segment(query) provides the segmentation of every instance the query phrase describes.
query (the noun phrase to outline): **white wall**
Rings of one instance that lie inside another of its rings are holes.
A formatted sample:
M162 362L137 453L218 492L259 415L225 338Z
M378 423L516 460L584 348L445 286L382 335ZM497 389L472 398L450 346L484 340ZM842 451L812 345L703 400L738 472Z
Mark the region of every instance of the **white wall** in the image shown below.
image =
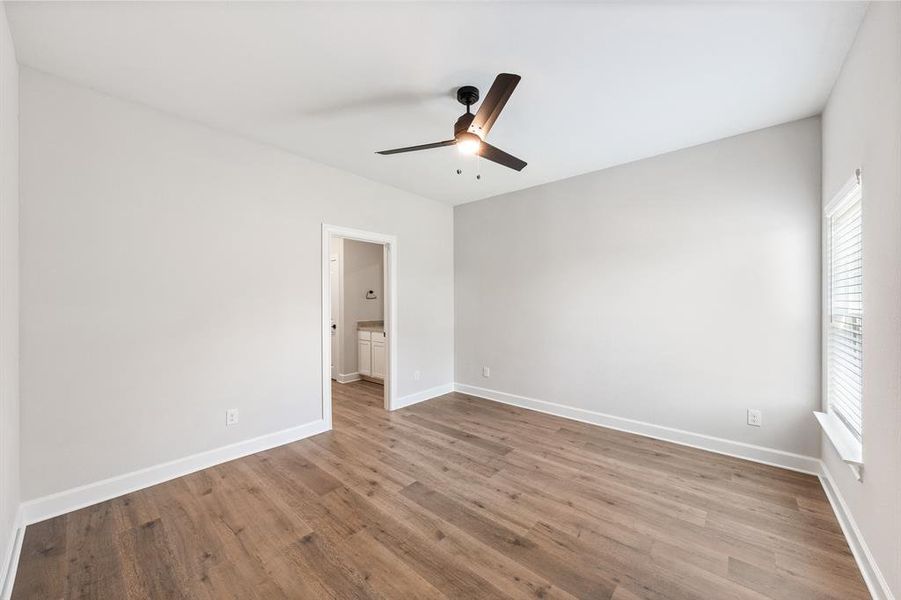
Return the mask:
M358 372L358 349L356 328L358 321L384 320L384 290L383 255L384 249L382 245L352 240L343 240L342 268L343 280L343 336L342 350L344 355L341 365L343 375ZM365 297L367 290L374 290L378 299L368 301Z
M819 437L811 412L819 405L820 281L820 122L811 118L455 208L456 382L808 456L819 454ZM763 428L746 426L747 408L763 410ZM482 365L491 367L490 379L481 376Z
M19 200L18 183L19 151L18 120L18 67L6 17L5 4L0 2L0 588L3 584L3 575L8 563L15 532L15 521L19 503L19 322Z
M21 72L22 384L22 423L23 497L29 499L319 419L321 375L321 222L396 235L398 239L398 392L401 397L453 381L453 301L452 208L270 148L123 101L23 68ZM226 429L223 414L228 407L240 408L240 424ZM413 382L413 370L421 370L421 381Z
M859 166L863 174L863 282L864 306L863 413L863 442L864 480L858 483L824 436L822 444L823 460L859 528L877 566L896 597L901 598L901 3L871 3L823 114L823 202L828 202Z

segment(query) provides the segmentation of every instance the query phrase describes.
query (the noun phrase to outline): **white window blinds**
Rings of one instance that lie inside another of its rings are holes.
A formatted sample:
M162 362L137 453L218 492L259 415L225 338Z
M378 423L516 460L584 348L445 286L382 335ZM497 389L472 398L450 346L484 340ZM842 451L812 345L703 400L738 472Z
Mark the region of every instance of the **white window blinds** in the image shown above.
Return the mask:
M859 170L825 209L826 222L827 310L827 394L829 410L860 440L862 431L862 369L863 347L862 256L862 202Z

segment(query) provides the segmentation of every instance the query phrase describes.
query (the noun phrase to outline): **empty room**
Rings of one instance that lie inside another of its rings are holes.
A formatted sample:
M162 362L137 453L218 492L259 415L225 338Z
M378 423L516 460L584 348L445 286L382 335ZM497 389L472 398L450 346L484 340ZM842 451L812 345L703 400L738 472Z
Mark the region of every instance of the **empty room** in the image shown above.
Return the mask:
M0 600L286 599L901 600L901 1L291 1L0 1Z

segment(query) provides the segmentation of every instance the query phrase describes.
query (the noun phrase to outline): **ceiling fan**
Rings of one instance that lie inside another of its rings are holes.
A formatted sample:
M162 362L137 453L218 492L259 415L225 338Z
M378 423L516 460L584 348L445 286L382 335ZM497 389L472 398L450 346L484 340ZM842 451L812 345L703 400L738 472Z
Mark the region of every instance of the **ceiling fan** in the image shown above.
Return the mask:
M486 137L521 78L518 74L501 73L496 78L482 104L474 115L470 111L470 106L479 100L479 90L473 86L463 86L457 90L457 100L466 106L466 112L457 119L454 128L454 137L448 140L427 144L381 151L376 154L387 155L424 150L454 145L464 154L473 154L520 172L527 163L485 142Z

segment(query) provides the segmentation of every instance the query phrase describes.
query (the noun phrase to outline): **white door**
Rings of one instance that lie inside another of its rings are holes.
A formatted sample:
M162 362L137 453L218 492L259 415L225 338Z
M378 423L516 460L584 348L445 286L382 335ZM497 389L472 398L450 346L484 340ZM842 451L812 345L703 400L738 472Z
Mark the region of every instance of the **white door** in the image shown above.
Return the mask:
M370 341L361 339L358 342L358 372L360 375L371 376L371 362L372 358Z
M340 293L339 282L338 255L333 253L330 257L329 267L330 269L330 294L331 300L330 313L331 335L330 345L331 347L331 378L337 381L338 371L339 342L338 329Z
M373 333L371 345L371 365L372 377L378 378L384 380L386 368L386 346L384 334L380 333Z

